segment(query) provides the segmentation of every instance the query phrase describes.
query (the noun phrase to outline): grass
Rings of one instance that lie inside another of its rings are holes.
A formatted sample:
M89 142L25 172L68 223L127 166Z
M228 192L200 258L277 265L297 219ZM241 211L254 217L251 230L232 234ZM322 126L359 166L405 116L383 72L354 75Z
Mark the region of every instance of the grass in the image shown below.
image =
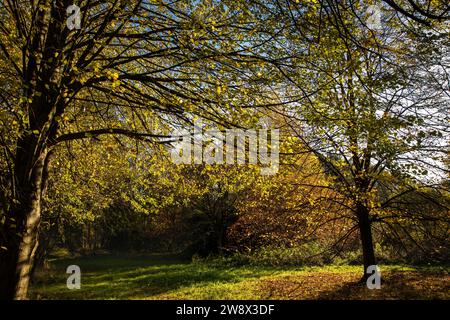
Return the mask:
M31 299L216 299L220 300L225 299L450 299L450 277L448 271L439 267L381 266L382 285L380 290L370 290L364 285L356 284L361 275L361 266L337 266L282 268L247 266L233 267L205 262L192 263L168 257L156 256L125 257L121 256L96 256L77 258L56 258L51 260L49 268L38 271L30 293ZM66 286L66 280L69 275L65 273L67 266L73 264L79 265L82 273L80 290L69 290Z

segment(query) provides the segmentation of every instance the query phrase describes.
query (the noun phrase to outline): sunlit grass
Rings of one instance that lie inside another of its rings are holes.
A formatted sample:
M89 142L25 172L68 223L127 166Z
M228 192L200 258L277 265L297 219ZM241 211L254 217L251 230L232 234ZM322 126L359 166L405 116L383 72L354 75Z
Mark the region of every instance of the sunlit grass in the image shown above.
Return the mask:
M361 275L362 266L349 266L297 267L283 268L248 266L234 267L208 263L194 263L155 256L140 257L95 256L97 257L69 259L56 259L52 261L49 269L39 271L31 290L31 297L35 299L392 299L404 298L413 299L450 299L449 289L450 279L447 271L439 267L380 266L384 282L381 290L370 290L363 286L355 284ZM65 272L67 266L73 264L79 265L82 271L81 286L80 290L69 290L66 286L66 280L68 276Z

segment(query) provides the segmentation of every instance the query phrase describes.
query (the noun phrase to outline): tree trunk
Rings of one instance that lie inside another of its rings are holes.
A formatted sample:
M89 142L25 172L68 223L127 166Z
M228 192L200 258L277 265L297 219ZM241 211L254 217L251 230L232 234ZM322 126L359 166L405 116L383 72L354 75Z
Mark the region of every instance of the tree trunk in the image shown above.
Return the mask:
M27 206L24 206L16 211L16 217L15 222L18 226L10 228L4 233L7 239L6 250L0 256L0 300L26 299L27 295L30 276L38 244L37 237L37 233L40 217L40 190L37 190L34 195L30 195L31 200ZM17 229L23 229L22 233Z
M363 257L364 273L362 281L366 281L369 275L366 273L367 269L370 265L376 265L376 260L374 250L372 237L371 224L369 216L369 211L364 204L358 203L356 207L356 211L358 219L359 228L362 247Z
M28 136L23 138L19 141L15 166L15 178L16 199L9 214L6 222L2 227L2 231L3 237L0 241L1 245L7 249L0 252L0 299L4 300L21 299L26 299L31 272L38 244L37 235L41 212L41 200L44 181L44 169L47 164L46 161L47 154L46 150L35 148L36 144L36 137Z
M5 232L4 236L11 242L7 245L6 241L2 241L6 249L2 249L0 256L0 300L10 300L14 299L15 293L15 287L17 282L16 273L16 267L18 259L18 254L19 252L17 239L11 239L10 235Z
M35 256L38 245L37 233L40 217L40 198L38 202L37 200L30 209L30 211L26 220L26 230L22 237L19 248L17 267L16 265L17 282L15 288L15 292L14 299L22 300L27 298L28 288Z

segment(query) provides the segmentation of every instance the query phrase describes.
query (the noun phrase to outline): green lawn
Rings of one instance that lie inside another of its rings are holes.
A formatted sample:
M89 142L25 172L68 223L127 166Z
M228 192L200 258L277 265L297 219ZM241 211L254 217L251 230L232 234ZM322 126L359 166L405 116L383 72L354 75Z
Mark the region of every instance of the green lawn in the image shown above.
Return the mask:
M365 286L356 284L361 275L361 266L342 266L278 268L248 266L244 267L228 267L210 263L193 263L155 256L139 257L98 256L70 259L52 259L49 268L38 272L30 293L31 299L450 299L450 277L448 271L440 267L432 267L380 266L383 282L380 290L369 290ZM66 286L66 267L72 264L79 265L82 273L80 290L69 290Z

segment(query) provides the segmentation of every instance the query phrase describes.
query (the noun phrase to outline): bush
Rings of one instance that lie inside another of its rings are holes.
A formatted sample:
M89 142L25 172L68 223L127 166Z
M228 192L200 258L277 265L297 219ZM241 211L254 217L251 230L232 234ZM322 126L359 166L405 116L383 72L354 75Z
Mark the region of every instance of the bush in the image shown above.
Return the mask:
M266 246L254 251L245 253L239 252L224 256L216 257L210 257L202 259L196 256L193 257L193 262L196 263L206 262L213 265L215 264L219 265L236 266L248 265L255 266L269 266L273 267L282 266L322 265L327 264L330 260L323 253L324 248L317 243L308 243L301 246L293 247L280 247Z
M197 255L192 257L192 263L207 263L210 265L235 267L244 265L257 266L284 267L307 266L320 266L332 264L335 265L358 265L362 264L362 253L361 249L350 249L337 252L321 242L310 242L294 247L282 247L266 246L256 250L247 252L238 252L223 256L211 256L204 258ZM377 244L375 247L376 256L379 263L387 264L394 263L405 263L405 259L395 254L392 248Z

